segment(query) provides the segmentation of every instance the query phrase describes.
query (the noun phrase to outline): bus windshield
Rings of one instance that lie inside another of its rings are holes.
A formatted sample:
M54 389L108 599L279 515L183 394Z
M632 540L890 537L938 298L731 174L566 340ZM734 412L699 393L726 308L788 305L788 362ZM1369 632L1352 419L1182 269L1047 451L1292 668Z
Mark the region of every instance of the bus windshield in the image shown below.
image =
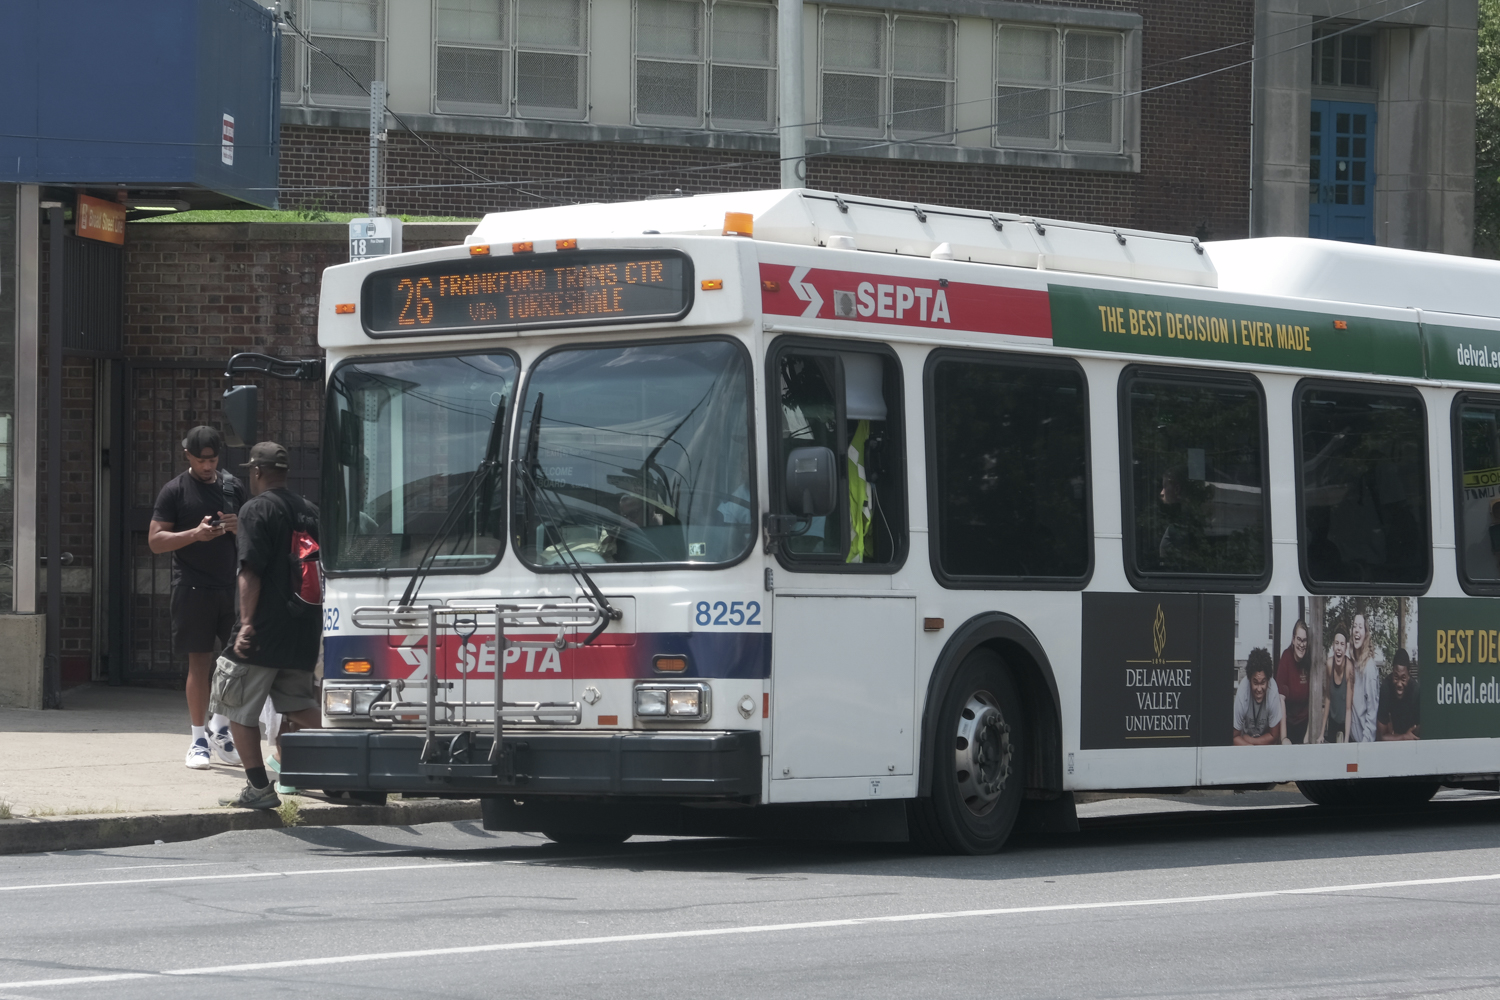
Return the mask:
M754 536L749 434L750 426L748 362L739 346L718 340L622 347L567 349L547 355L534 368L518 413L515 526L517 553L534 566L557 566L572 558L583 564L724 563L744 555Z
M326 568L336 571L378 571L415 568L483 459L497 414L513 393L517 365L509 355L497 354L353 362L339 367L330 381L325 450L336 459L325 462L322 555ZM501 551L503 488L481 486L436 553L433 569L473 569L488 566Z

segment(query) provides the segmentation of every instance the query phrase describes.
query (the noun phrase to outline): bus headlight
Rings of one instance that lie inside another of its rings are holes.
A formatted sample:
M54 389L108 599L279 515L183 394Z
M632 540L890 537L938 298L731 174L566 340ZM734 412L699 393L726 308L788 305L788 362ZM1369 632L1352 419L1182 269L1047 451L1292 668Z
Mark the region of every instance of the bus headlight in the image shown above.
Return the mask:
M705 683L666 684L639 684L635 689L635 715L641 718L663 718L677 721L706 720L712 716L711 688Z
M334 684L326 684L323 693L323 710L327 716L368 716L372 707L381 697L386 688L383 684L348 685Z
M667 701L668 691L664 689L638 688L636 692L635 705L637 715L642 717L663 716L667 715Z

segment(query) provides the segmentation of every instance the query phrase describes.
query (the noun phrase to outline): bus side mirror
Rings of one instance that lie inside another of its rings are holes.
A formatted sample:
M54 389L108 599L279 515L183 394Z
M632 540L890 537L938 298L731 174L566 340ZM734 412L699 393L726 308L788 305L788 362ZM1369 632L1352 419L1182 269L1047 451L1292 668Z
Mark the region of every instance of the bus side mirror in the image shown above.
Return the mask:
M254 385L231 386L224 392L222 403L226 443L233 447L249 447L257 443L258 405L258 387Z
M824 517L833 514L837 508L837 478L834 465L835 461L832 451L825 447L804 447L793 449L788 455L785 476L785 504L791 513L804 518Z

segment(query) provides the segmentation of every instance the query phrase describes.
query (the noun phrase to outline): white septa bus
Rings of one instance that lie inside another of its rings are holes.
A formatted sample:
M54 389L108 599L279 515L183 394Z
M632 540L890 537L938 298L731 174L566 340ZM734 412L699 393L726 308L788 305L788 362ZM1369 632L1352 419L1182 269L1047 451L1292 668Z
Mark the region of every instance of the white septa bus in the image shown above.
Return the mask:
M770 191L490 214L464 244L330 267L324 274L318 333L328 361L323 493L325 729L286 737L284 781L366 797L391 792L484 798L486 827L590 840L644 833L792 834L922 842L939 851L996 851L1025 810L1042 829L1071 827L1074 791L1298 783L1315 801L1424 800L1441 784L1494 787L1500 747L1500 264L1292 238L1201 244L1193 238L806 191Z

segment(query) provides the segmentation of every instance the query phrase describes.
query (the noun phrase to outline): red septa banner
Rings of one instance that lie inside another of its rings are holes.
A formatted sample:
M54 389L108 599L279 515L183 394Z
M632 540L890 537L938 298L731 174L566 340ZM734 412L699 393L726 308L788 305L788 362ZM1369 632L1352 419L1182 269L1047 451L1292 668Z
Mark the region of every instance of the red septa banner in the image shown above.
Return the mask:
M955 330L1050 339L1052 334L1049 296L1046 291L924 279L891 275L761 263L762 309L769 315Z

